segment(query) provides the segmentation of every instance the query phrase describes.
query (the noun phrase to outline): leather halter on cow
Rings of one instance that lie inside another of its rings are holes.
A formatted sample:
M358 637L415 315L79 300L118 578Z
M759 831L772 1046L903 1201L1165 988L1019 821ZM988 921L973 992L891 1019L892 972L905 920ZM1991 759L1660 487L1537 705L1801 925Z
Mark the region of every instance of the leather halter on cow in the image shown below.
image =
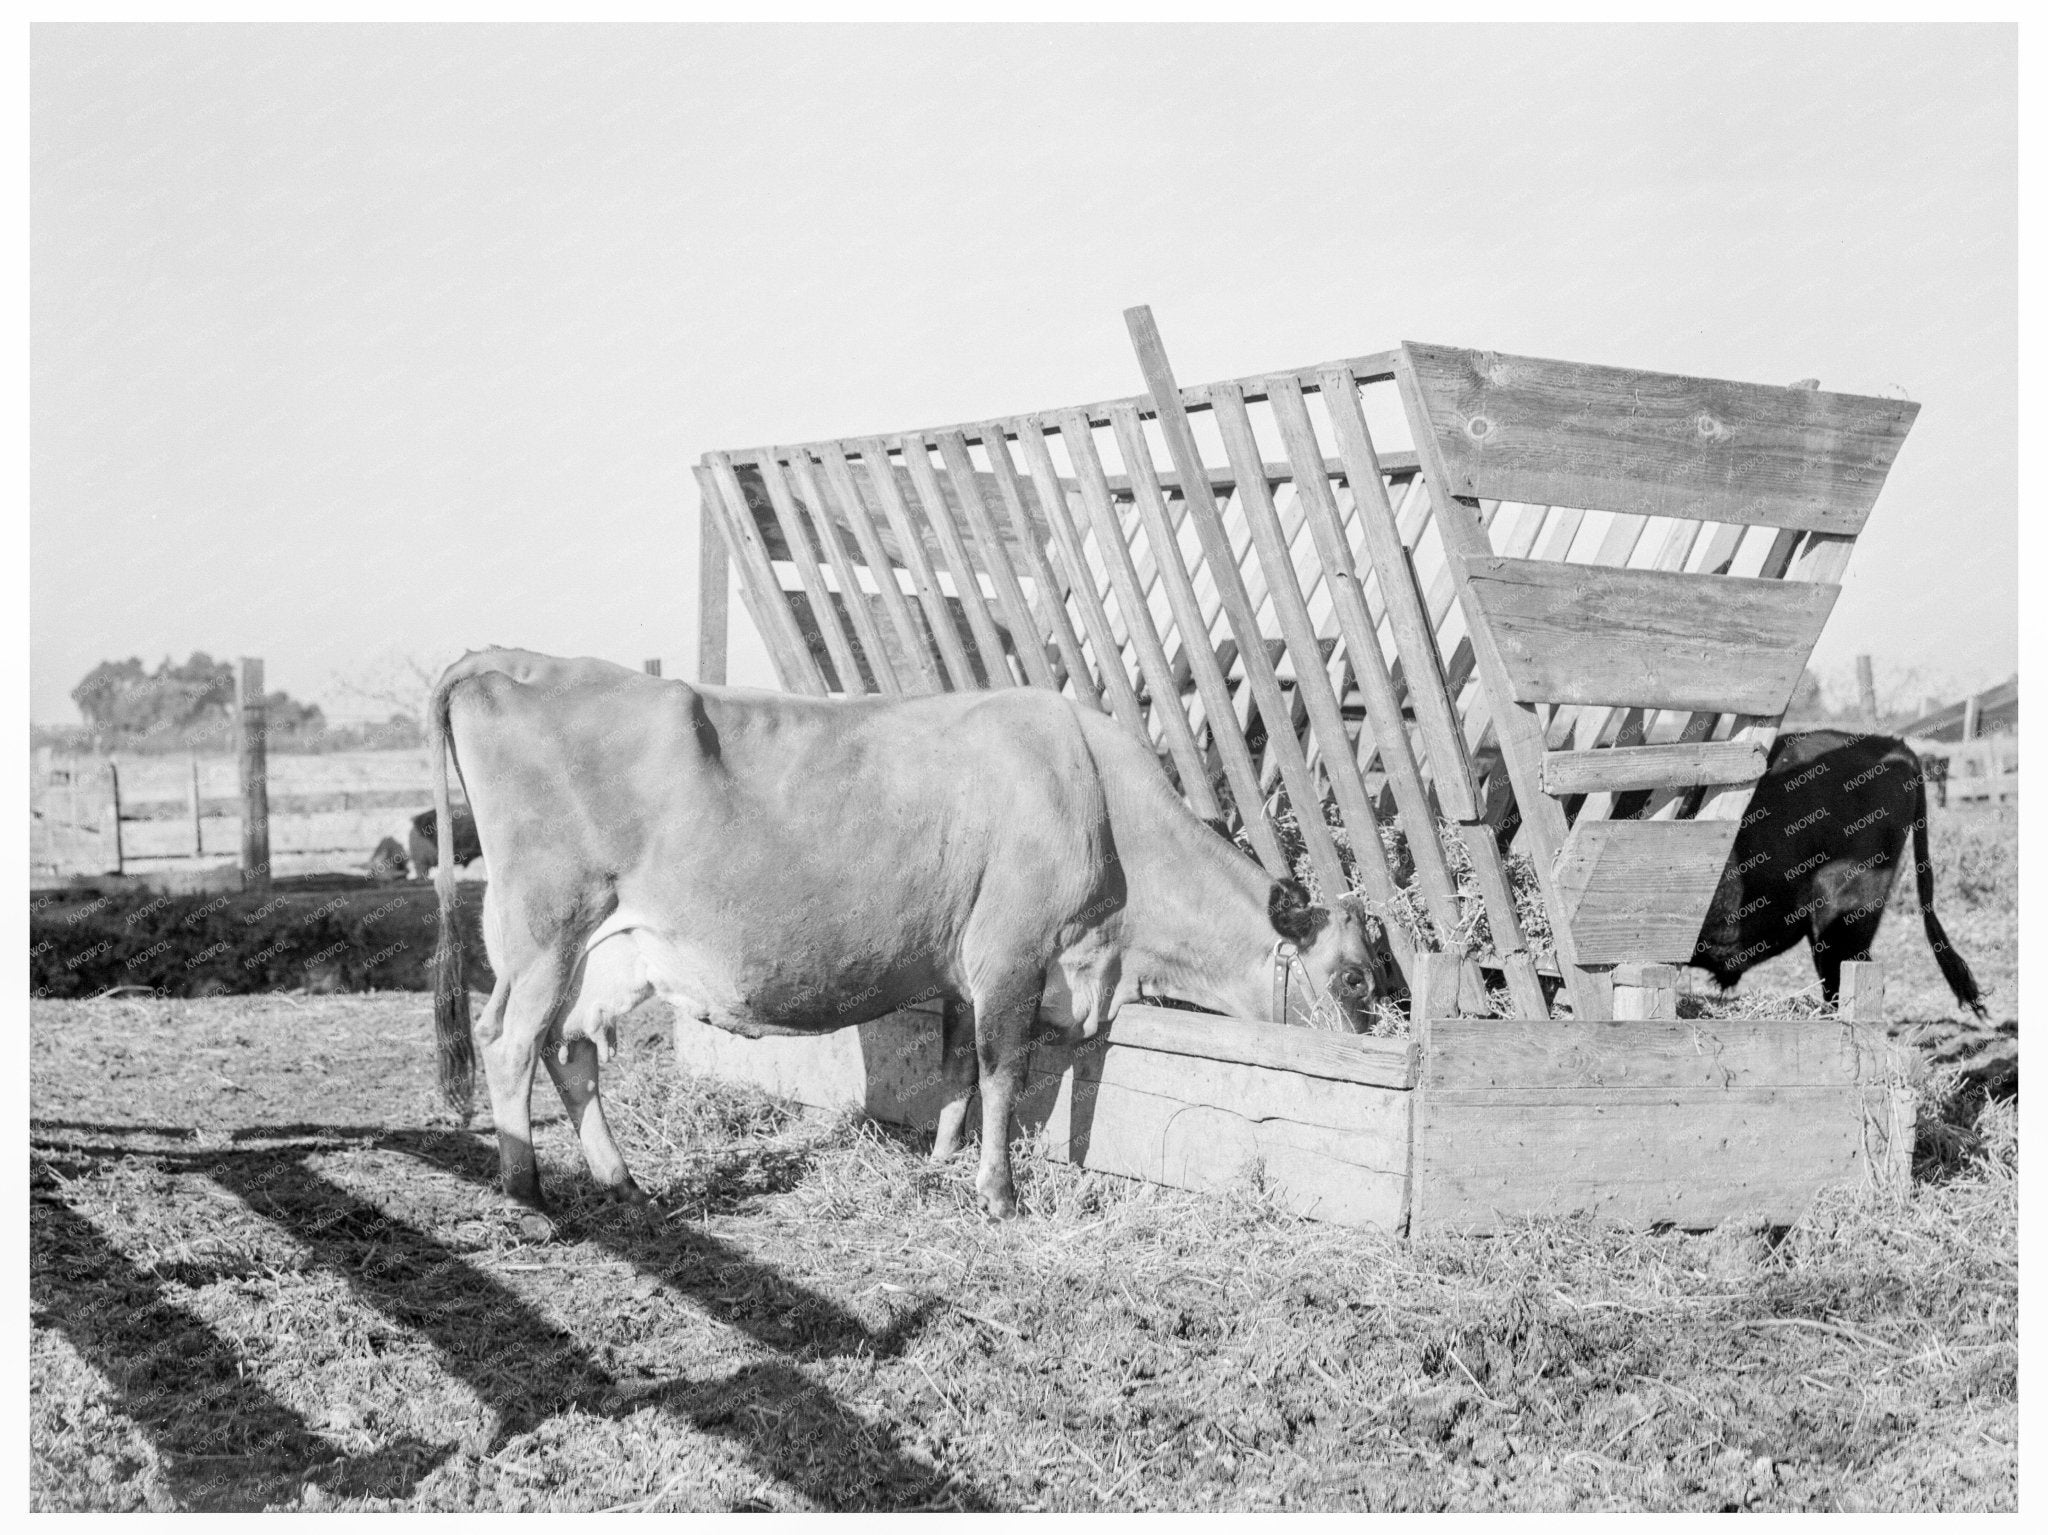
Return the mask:
M466 1111L481 1049L509 1194L538 1205L529 1102L536 1058L555 1078L596 1179L625 1198L640 1197L606 1124L598 1094L599 1041L620 1014L658 994L686 1016L748 1036L833 1032L935 996L972 1005L974 1023L945 1030L945 1095L933 1156L956 1150L976 1086L983 1104L979 1193L997 1216L1015 1209L1006 1139L1035 1023L1092 1035L1126 1003L1152 993L1240 1017L1308 1018L1318 997L1351 1029L1365 1026L1377 966L1368 919L1348 900L1320 907L1203 824L1171 788L1153 754L1112 720L1045 690L1021 689L838 701L657 679L603 662L498 650L470 654L444 672L430 700L442 937L437 956L436 1023L444 1091ZM454 904L448 765L461 774L489 874L482 927L497 983L472 1032Z

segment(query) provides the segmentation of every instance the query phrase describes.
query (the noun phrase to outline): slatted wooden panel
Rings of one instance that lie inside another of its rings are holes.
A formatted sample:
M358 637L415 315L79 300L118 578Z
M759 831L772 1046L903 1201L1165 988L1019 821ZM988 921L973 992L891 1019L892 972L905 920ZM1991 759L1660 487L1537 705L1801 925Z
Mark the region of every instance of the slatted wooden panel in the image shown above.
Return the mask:
M1749 533L1775 542L1723 586L1731 595L1794 574L1832 582L1913 410L1907 404L1792 392L1664 377L1653 421L1618 427L1601 413L1619 384L1577 409L1569 392L1588 370L1435 348L1385 353L1211 384L1178 386L1147 311L1127 314L1148 392L1123 399L888 435L708 454L699 473L709 529L726 544L785 687L819 694L1024 685L1053 688L1110 713L1154 750L1197 812L1238 825L1266 867L1358 894L1384 918L1402 971L1418 950L1463 949L1501 976L1522 1018L1547 1012L1538 966L1569 981L1580 1016L1603 1016L1601 987L1571 945L1570 913L1610 910L1604 870L1622 870L1635 843L1579 847L1589 878L1565 906L1553 864L1576 818L1682 820L1729 813L1725 785L1753 781L1786 668L1795 680L1827 605L1819 590L1738 596L1771 621L1743 638L1718 628L1712 604L1672 607L1653 578L1692 587L1698 572L1740 566ZM1699 654L1687 665L1667 656L1645 683L1575 690L1553 674L1576 673L1583 613L1653 606ZM1496 827L1537 799L1518 845L1539 863L1555 954L1526 935ZM1472 616L1474 575L1507 591L1498 641ZM1732 661L1753 687L1723 697L1716 680ZM1567 564L1585 574L1559 591L1544 571ZM1665 487L1630 490L1633 464ZM1675 514L1709 506L1713 524Z
M1512 799L1521 817L1519 845L1535 863L1575 1012L1584 1019L1611 1017L1611 965L1687 959L1783 710L1833 605L1843 565L1918 409L1908 402L1596 367L1409 343L1397 363L1403 403L1440 510L1435 526L1464 636L1448 649L1451 686L1495 806Z

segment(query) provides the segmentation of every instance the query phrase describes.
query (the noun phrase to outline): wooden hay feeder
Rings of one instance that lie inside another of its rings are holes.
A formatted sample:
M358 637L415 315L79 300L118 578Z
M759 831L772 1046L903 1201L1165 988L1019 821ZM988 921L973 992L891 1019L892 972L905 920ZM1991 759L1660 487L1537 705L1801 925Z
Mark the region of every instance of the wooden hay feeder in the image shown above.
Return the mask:
M785 688L818 694L1040 685L1106 710L1152 747L1197 813L1230 819L1269 870L1358 895L1378 914L1413 1001L1411 1038L1341 1036L1131 1007L1089 1046L1040 1045L1025 1126L1081 1164L1185 1187L1213 1187L1258 1161L1266 1184L1307 1214L1401 1230L1485 1230L1524 1214L1590 1209L1639 1223L1789 1222L1825 1183L1898 1177L1911 1147L1911 1104L1902 1064L1882 1035L1848 1020L1677 1019L1674 965L1687 962L1780 719L1838 593L1843 567L1918 408L1911 402L1642 372L1426 345L1208 385L1177 387L1147 310L1127 313L1149 393L1121 400L882 436L707 454L703 461L701 682L723 682L728 558ZM857 1101L881 1118L929 1125L936 1088L937 1023L910 1012L821 1039L745 1041L681 1024L682 1059L816 1103ZM1537 891L1518 903L1511 863L1525 857Z

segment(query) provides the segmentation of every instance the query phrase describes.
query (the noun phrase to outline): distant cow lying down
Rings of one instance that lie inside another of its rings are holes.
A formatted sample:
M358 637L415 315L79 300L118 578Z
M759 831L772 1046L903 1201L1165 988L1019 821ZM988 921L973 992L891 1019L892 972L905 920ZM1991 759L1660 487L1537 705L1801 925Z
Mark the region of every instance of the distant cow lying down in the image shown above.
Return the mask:
M406 850L393 837L384 837L373 851L366 870L369 879L376 882L400 881L407 877L408 863Z
M683 1015L746 1036L834 1032L934 996L948 1001L942 1051L945 1092L933 1157L959 1147L969 1097L979 1085L983 1121L977 1189L991 1214L1014 1211L1008 1131L1036 1019L1089 1035L1136 997L1162 994L1243 1017L1271 1016L1275 998L1318 993L1355 1029L1365 1022L1375 961L1364 916L1346 901L1326 910L1216 835L1174 794L1151 751L1112 720L1047 691L1020 689L837 701L655 679L604 662L499 650L468 654L441 675L429 710L437 809L447 817L450 760L460 774L490 871L481 926L497 984L472 1034L450 871L437 868L442 938L436 965L436 1020L443 1089L466 1111L476 1049L482 1053L508 1194L539 1205L528 1102L537 1058L556 1080L595 1179L624 1198L641 1198L601 1112L596 1039L609 1020L658 993Z
M409 830L408 849L415 879L424 880L436 868L439 854L436 812L430 809L413 816ZM454 833L453 864L458 868L482 856L473 815L466 806L455 806L451 818Z

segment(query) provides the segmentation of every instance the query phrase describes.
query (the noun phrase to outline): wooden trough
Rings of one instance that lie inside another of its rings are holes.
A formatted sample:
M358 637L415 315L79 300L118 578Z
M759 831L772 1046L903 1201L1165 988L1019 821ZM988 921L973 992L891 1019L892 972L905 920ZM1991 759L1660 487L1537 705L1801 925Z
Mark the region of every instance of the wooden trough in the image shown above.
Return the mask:
M1822 1187L1851 1182L1898 1188L1909 1178L1915 1103L1906 1060L1881 1032L1850 1021L1740 1019L1510 1022L1455 1017L1457 967L1431 955L1421 966L1446 1015L1419 1004L1413 1038L1351 1037L1143 1006L1125 1008L1096 1039L1075 1044L1050 1036L1038 1040L1015 1128L1059 1161L1175 1187L1216 1191L1254 1174L1289 1209L1314 1218L1408 1234L1489 1233L1529 1217L1579 1214L1641 1226L1792 1225ZM821 1108L857 1105L875 1118L929 1132L937 1121L940 1024L935 1004L822 1037L748 1040L679 1017L675 1041L681 1065Z
M723 682L729 568L787 688L822 695L1039 685L1110 713L1151 748L1194 810L1234 824L1269 871L1358 896L1378 917L1416 1005L1409 1039L1338 1037L1134 1007L1084 1047L1042 1046L1027 1127L1084 1165L1202 1188L1255 1159L1295 1207L1329 1218L1410 1230L1482 1229L1536 1211L1589 1208L1638 1222L1792 1219L1822 1183L1897 1174L1911 1137L1904 1074L1880 1036L1851 1022L1681 1020L1661 967L1688 962L1784 709L1838 593L1843 567L1919 407L1905 401L1642 372L1427 345L1194 387L1177 386L1148 310L1127 313L1148 393L1120 400L911 432L707 454L697 471L703 501L699 681ZM737 1041L684 1029L682 1059L817 1102L860 1101L881 1118L928 1122L937 1024L902 1014L825 1041ZM1515 860L1533 871L1541 915L1516 902Z

